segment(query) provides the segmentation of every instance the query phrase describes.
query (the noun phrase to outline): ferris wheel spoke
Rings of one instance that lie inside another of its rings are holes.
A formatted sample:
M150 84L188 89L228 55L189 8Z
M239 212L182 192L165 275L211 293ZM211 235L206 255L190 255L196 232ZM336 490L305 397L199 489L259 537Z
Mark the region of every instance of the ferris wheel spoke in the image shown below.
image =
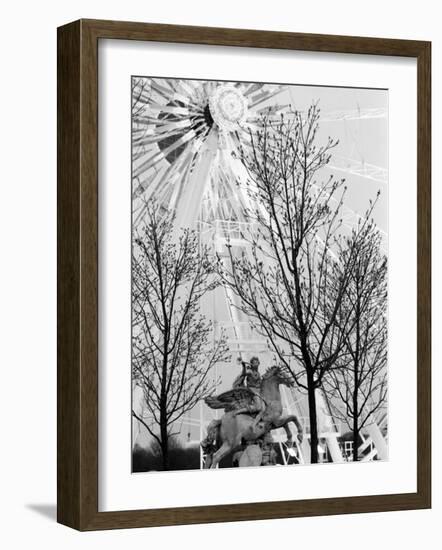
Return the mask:
M148 178L140 183L141 194L149 190L148 196L145 195L146 200L150 198L158 189L162 185L166 182L167 186L175 174L178 176L181 170L185 169L188 163L190 163L194 154L194 149L191 144L188 148L189 150L187 154L183 154L173 163L169 165L165 164L163 169L158 171L152 178Z
M179 107L181 106L166 104L168 105L154 104L149 105L149 110L155 112L167 113L180 116L181 117L186 117L190 115L188 107Z
M245 96L247 97L251 94L256 92L260 90L265 85L262 83L251 83L244 93Z
M188 120L184 120L179 122L170 124L164 126L166 127L161 127L161 131L155 128L152 128L141 136L133 141L134 145L145 145L154 144L162 140L158 138L173 138L182 135L184 130L192 126L191 122Z
M192 81L188 80L180 80L178 86L179 90L183 93L183 95L188 97L189 98L190 98L194 97L196 89L192 86Z
M139 183L138 190L138 195L142 196L144 203L159 192L160 188L170 187L170 197L165 205L173 209L176 207L177 197L181 195L182 188L186 183L194 159L197 152L202 145L202 141L195 140L188 145L185 150L174 163L170 164L167 168L159 171L151 178L146 178L146 180ZM144 211L143 209L135 219L135 224L142 218Z
M236 221L242 220L244 217L244 212L241 204L238 200L237 194L237 190L232 187L229 179L225 177L221 179L221 183L224 189L225 198L223 202L230 208L229 219L233 219L232 212L234 213L234 217ZM219 215L218 218L223 219Z
M259 109L257 109L258 116L256 118L258 121L262 114L273 115L277 114L278 113L284 112L288 110L290 106L290 104L281 104L283 105L271 106L266 106ZM280 121L280 118L274 118L273 121L278 122Z
M177 79L163 78L155 78L154 80L161 86L165 89L170 93L170 90L174 90L175 83L177 82Z
M136 104L141 103L144 105L149 105L152 100L151 95L152 94L147 94L141 89L139 90L135 89L133 93L133 106L138 105Z
M256 94L252 97L252 101L250 105L250 109L254 109L259 105L266 101L270 100L288 89L285 87L277 87L272 91L267 89Z
M248 205L243 202L242 194L237 185L238 183L238 174L234 169L238 163L222 157L219 168L219 174L220 180L223 184L226 195L231 200L233 196L238 203L238 207L235 206L236 213L239 219L243 218Z
M235 150L240 151L243 147L244 149L244 145L247 147L251 145L251 137L249 131L249 126L247 123L247 129L242 129L241 136L241 138L238 132L236 132L232 135L232 139L235 146Z
M146 126L150 126L157 125L159 121L157 117L152 116L144 114L142 115L137 115L133 117L133 121L134 125Z
M153 154L146 160L140 163L138 167L134 171L134 177L138 177L145 171L153 165L163 160L174 151L181 146L186 144L187 142L196 137L196 133L192 130L190 130L180 138L175 141L168 147Z
M167 82L167 81L160 79L152 79L151 86L153 91L154 91L161 97L169 101L170 97L173 92L173 88L171 88Z

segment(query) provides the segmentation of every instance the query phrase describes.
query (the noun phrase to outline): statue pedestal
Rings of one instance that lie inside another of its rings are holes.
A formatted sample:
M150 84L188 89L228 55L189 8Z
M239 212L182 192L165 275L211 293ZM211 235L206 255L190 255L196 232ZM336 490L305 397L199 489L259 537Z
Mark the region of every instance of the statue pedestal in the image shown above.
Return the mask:
M248 445L242 454L239 463L239 467L254 467L261 466L262 460L262 451L259 445Z

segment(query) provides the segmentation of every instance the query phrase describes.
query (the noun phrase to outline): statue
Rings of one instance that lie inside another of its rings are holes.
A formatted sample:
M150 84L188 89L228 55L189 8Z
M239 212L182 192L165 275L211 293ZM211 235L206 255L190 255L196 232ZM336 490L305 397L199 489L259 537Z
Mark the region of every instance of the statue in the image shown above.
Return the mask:
M289 387L293 386L292 378L287 375L281 367L275 366L269 368L261 378L258 370L259 359L253 365L243 364L243 370L240 376L235 380L233 389L227 391L217 396L206 397L205 401L208 406L214 409L224 409L225 413L221 419L212 421L209 425L206 438L200 443L206 454L205 468L215 468L222 458L234 451L242 448L243 443L248 444L258 441L272 430L282 427L286 430L288 444L292 445L292 433L288 424L294 422L298 430L298 440L302 442L302 428L298 418L294 415L283 416L283 410L279 385L282 384ZM251 387L245 385L250 383ZM259 379L259 389L257 386Z

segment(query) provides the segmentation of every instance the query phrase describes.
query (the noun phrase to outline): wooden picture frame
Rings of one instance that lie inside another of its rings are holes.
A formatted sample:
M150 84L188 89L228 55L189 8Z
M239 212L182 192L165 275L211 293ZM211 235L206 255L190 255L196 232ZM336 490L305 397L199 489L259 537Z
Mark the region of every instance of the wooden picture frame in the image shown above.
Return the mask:
M431 101L431 46L430 42L372 38L245 30L92 20L80 20L58 28L58 373L58 522L83 531L90 530L217 522L429 508L431 504L431 437L430 322L431 300L430 260ZM417 355L417 448L417 493L331 498L128 511L98 512L98 160L98 43L99 39L148 41L337 53L411 57L417 59L418 82L417 205L418 226L417 245L418 284Z

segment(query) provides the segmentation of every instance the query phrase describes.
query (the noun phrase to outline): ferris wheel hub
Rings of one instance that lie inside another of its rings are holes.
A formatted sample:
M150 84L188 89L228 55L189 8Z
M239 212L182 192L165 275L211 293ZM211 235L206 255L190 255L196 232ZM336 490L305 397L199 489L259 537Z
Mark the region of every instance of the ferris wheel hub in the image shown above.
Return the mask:
M239 89L230 84L218 86L209 99L209 104L210 112L215 123L221 130L231 132L237 130L240 125L246 121L248 110L247 100Z

